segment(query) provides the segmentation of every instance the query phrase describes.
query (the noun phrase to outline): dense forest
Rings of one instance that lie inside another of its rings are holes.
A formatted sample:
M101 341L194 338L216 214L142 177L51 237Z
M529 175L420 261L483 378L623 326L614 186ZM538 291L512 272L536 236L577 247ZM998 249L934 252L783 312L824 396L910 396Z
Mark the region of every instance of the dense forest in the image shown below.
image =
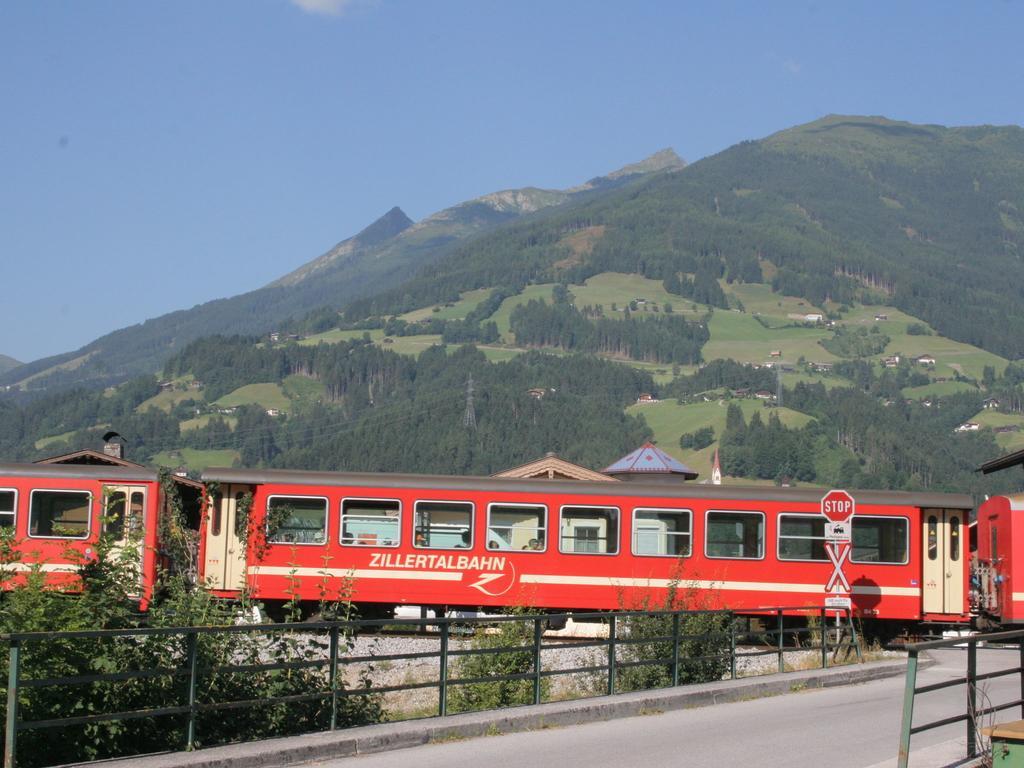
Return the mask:
M252 381L277 382L296 374L322 383L325 396L277 419L256 405L234 408L232 428L224 418L214 417L203 427L181 433L178 420L192 415L193 400L182 401L170 413L154 408L136 414L133 409L159 391L154 377L138 378L112 396L83 391L38 400L20 409L8 404L0 405L0 450L7 459L28 459L97 444L101 424L113 426L127 439L133 460L146 461L159 451L184 447L238 449L243 464L301 468L487 474L537 458L549 450L586 466L605 466L652 436L642 420L624 414L623 407L654 386L648 374L587 356L556 357L529 353L506 363L491 363L473 347L429 349L416 359L384 351L362 340L339 345L259 347L248 337L212 337L195 342L168 363L168 374L186 371L201 379L208 396L216 397ZM475 429L464 426L468 378L473 378ZM68 433L66 439L37 450L32 442L37 434Z
M527 304L517 306L511 313L511 329L519 345L529 347L547 347L659 363L693 364L702 361L701 349L710 337L705 323L690 322L680 316L667 313L645 316L641 318L631 317L627 306L622 319L614 319L603 316L603 311L586 308L582 311L566 303L548 304L542 300L531 300Z

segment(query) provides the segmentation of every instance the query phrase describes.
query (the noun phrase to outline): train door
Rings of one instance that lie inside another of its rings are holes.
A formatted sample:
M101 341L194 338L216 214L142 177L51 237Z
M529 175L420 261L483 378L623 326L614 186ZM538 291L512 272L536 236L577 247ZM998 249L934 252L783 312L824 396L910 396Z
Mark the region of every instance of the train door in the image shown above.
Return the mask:
M204 574L211 589L219 590L237 590L244 587L245 551L241 536L241 528L245 523L239 514L239 506L242 498L249 490L248 486L228 485L215 495L208 516L205 534L206 538L205 547Z
M120 558L130 551L135 563L141 589L142 567L141 569L147 491L145 486L119 485L106 485L103 492L104 508L102 527L103 536L110 542L110 553L113 558Z
M964 512L960 510L924 509L923 514L923 580L923 612L928 613L944 613L959 614L963 612L964 599L963 556Z

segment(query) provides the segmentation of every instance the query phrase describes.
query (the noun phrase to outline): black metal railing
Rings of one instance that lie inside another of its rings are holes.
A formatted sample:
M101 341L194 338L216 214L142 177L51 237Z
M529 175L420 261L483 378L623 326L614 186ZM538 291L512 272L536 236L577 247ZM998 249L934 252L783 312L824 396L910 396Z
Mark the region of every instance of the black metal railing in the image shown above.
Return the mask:
M907 768L909 758L911 737L918 733L957 723L966 723L966 757L973 758L979 755L978 725L982 718L997 712L1020 706L1024 718L1024 630L1014 630L909 644L906 647L908 658L898 759L898 768ZM917 673L920 652L953 647L965 647L965 675L948 680L917 687ZM964 713L914 725L913 720L915 696L951 688L965 686ZM978 701L978 683L1011 675L1018 675L1020 679L1020 698L1003 703L980 707ZM980 644L1016 644L1018 666L980 674L977 669L977 651Z
M4 737L4 768L15 768L20 737L61 728L91 728L94 737L101 724L141 722L160 737L154 744L128 740L135 753L185 749L247 739L339 728L374 720L351 716L351 702L379 701L388 694L436 689L436 705L417 716L443 716L452 711L453 691L502 683L518 684L510 705L552 701L546 682L562 676L586 676L591 683L583 695L610 695L653 683L653 687L743 676L745 660L768 655L778 656L777 671L786 671L788 653L814 651L815 666L826 667L842 653L861 659L860 644L847 611L843 611L842 634L826 625L836 610L805 606L764 608L740 617L725 611L628 611L562 615L516 615L463 618L396 619L180 628L160 628L13 634L0 637L7 646L8 677ZM262 726L254 733L203 735L203 726L230 711L265 710L270 707L280 714L305 707L308 714L275 731ZM356 652L354 638L387 633L436 638L436 649L403 653ZM436 664L432 679L380 685L369 668L409 661ZM559 648L587 650L588 662L564 667L545 665L544 652ZM587 637L556 638L547 630L570 621L591 629ZM87 755L61 755L61 762L128 754L114 745L100 745ZM511 672L503 662L471 668L467 660L516 658ZM216 643L232 638L245 638L245 650L225 649ZM788 618L800 612L811 618L797 627ZM353 685L349 670L363 670L362 680ZM639 675L642 669L660 670L659 674ZM111 659L129 659L121 669ZM464 696L455 709L468 709ZM34 764L47 764L33 751ZM133 686L131 696L116 687Z

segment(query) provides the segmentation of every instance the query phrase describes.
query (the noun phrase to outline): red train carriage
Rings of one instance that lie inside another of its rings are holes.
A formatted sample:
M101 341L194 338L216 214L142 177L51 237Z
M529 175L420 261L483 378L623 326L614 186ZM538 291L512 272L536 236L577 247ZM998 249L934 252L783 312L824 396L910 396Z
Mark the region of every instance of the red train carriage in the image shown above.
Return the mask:
M979 507L976 524L976 561L974 565L974 579L975 599L981 613L996 620L1000 624L1019 624L1024 622L1024 564L1015 561L1015 554L1024 553L1024 493L1010 496L995 496L988 499Z
M271 603L296 597L310 601L336 596L348 579L354 601L379 605L524 606L541 609L609 609L660 604L671 585L678 583L697 605L741 610L769 606L822 605L834 567L826 553L820 489L744 487L646 482L607 483L434 476L211 469L203 477L219 484L219 499L204 522L201 558L207 583L224 596L236 595L246 582L255 597ZM854 493L858 511L852 520L852 550L843 570L851 586L854 611L861 616L888 620L968 622L968 557L961 543L972 500L966 495L862 491ZM251 534L247 552L239 533L247 523L267 538L257 547Z
M138 597L143 610L150 600L158 566L158 515L163 513L164 500L157 473L144 467L40 463L36 464L0 464L0 528L6 529L14 539L15 561L0 565L5 585L18 582L28 570L38 567L45 575L47 583L74 591L78 566L94 557L101 535L109 538L115 554L118 548L131 546L138 550L140 560Z

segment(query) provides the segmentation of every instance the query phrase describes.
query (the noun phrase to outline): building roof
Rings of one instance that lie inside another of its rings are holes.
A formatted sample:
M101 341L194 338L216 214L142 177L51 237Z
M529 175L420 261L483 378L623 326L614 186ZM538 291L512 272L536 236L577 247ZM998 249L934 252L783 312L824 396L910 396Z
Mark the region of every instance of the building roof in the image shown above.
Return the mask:
M46 464L70 464L101 465L140 468L144 465L121 458L116 457L91 449L85 449L38 460L33 463Z
M671 475L680 476L684 479L695 479L699 474L651 443L647 442L642 446L604 469L604 473L612 476L621 475Z
M989 461L983 464L976 470L986 474L1005 469L1024 463L1024 450L1017 451Z
M566 479L576 480L615 481L615 479L560 458L554 452L549 452L542 458L492 475L492 477L509 478Z

